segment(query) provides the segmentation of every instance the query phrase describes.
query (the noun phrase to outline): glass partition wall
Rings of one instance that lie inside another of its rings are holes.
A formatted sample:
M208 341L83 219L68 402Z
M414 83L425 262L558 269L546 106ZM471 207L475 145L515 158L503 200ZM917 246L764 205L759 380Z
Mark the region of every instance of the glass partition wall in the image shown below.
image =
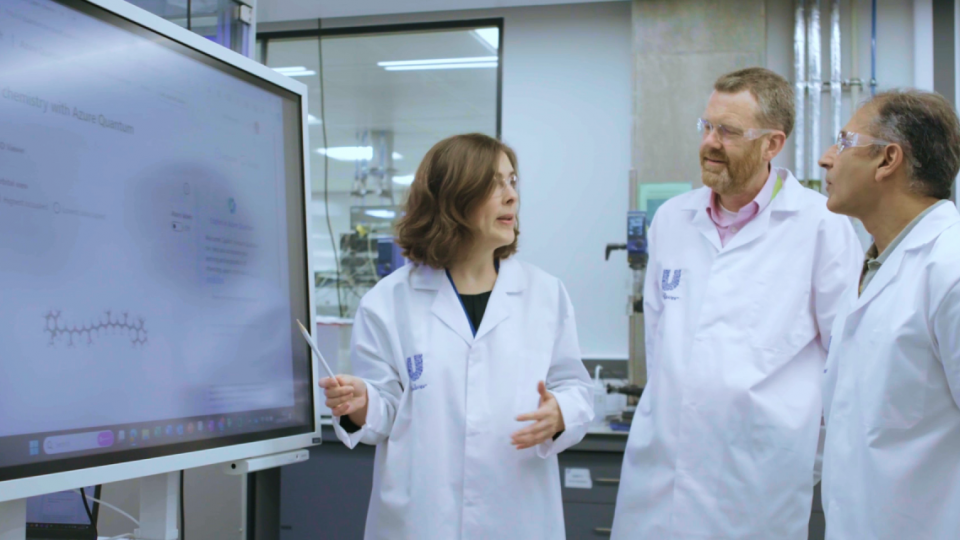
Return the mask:
M256 57L268 66L309 85L309 139L311 148L312 236L309 242L315 276L317 316L352 318L362 294L403 263L394 241L394 228L417 167L430 147L443 138L460 133L477 132L498 137L500 132L500 92L502 19L440 24L260 34Z

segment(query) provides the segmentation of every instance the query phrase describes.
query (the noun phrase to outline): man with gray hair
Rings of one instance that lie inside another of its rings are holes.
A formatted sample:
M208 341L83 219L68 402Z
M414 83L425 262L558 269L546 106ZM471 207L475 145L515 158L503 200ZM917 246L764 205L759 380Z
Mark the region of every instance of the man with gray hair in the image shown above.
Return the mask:
M823 459L823 497L828 539L881 539L942 540L960 538L960 215L949 197L960 167L960 122L952 106L938 94L915 91L895 91L878 95L859 109L838 136L837 143L822 156L821 165L827 169L828 209L860 219L876 241L866 254L858 286L851 287L838 309L824 379L826 438Z
M841 294L855 280L863 252L849 220L828 212L823 195L802 187L789 171L771 166L794 126L794 97L791 85L782 77L764 68L750 68L719 77L698 125L701 134L700 159L703 188L671 199L657 211L649 231L650 251L644 298L648 382L635 414L625 454L613 530L613 539L677 539L806 540L815 479L815 464L822 417L821 380L833 319Z

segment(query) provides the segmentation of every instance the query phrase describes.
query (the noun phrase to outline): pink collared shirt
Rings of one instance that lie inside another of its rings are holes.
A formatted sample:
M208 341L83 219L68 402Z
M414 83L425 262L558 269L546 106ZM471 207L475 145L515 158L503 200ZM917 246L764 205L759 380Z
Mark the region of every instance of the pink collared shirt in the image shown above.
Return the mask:
M709 199L707 214L715 225L719 234L722 246L724 246L748 223L767 207L775 195L774 191L777 182L778 172L776 168L771 167L770 174L765 184L754 200L735 213L721 207L718 196L714 193Z

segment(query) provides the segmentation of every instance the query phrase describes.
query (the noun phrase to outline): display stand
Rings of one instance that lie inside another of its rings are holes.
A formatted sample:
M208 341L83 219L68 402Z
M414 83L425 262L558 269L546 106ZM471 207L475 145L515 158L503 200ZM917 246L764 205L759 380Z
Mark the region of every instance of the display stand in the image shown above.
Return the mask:
M179 471L158 475L140 478L140 527L135 533L135 539L140 540L176 540L180 537L177 525L179 502Z

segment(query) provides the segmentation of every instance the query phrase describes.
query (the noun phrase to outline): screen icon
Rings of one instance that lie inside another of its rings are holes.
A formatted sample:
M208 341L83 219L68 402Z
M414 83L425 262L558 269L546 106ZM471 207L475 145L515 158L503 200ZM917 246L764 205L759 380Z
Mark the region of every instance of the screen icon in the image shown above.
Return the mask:
M154 437L157 438L161 437L162 435L162 429L160 426L156 426L154 430Z
M120 430L118 435L120 441L125 441L126 437L126 435L125 430Z
M39 440L29 441L29 452L31 456L39 455L40 451Z
M222 432L226 429L226 423L224 418L221 418L218 423L219 430Z
M227 426L228 428L232 428L233 426L233 420L232 418L228 418L227 421Z
M178 435L181 436L184 434L184 426L182 425L178 425L176 430Z
M130 441L135 443L138 436L138 430L134 429L130 429Z
M214 432L215 430L215 424L213 420L209 420L207 426L208 431L210 432Z
M166 428L166 435L168 436L172 436L174 431L174 429L172 425L168 425Z
M202 421L198 421L197 426L198 433L199 432L203 432L204 430L204 424Z
M143 429L142 432L141 440L146 441L150 439L150 430L148 429Z
M192 422L191 422L187 424L187 433L189 434L193 434L195 430L195 424Z

